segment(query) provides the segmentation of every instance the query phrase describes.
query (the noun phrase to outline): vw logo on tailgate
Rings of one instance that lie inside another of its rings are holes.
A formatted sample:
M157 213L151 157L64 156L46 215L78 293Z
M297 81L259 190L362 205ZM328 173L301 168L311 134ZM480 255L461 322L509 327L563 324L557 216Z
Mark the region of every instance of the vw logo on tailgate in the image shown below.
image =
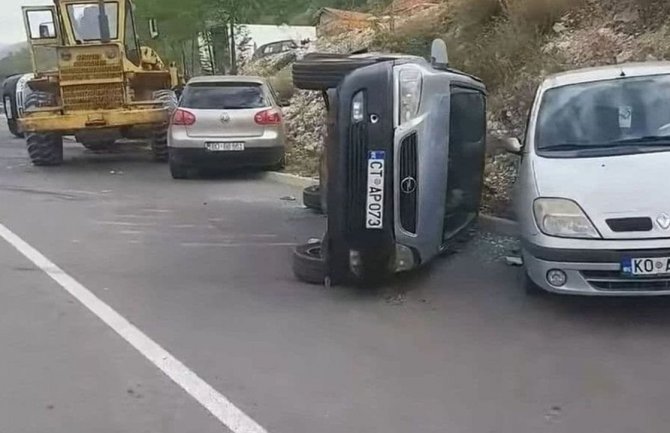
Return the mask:
M222 123L226 123L230 121L230 115L227 113L223 113L220 119Z

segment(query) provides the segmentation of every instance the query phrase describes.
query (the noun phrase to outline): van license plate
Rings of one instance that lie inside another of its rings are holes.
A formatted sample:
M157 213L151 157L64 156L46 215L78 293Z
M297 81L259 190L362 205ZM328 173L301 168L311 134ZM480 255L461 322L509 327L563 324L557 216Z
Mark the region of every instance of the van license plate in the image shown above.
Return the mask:
M209 142L205 144L206 149L210 151L244 151L245 147L244 142Z
M385 151L372 151L368 153L367 174L367 188L366 211L366 229L383 229L384 203L384 175Z
M659 257L657 258L638 258L624 259L622 263L622 273L637 276L662 275L666 275L670 274L670 257Z

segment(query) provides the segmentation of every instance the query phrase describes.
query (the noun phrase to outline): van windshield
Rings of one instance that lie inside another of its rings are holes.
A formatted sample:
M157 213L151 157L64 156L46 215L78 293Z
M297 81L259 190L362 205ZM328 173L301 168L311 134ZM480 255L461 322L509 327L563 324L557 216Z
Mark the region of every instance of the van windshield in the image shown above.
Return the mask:
M568 152L576 157L596 151L600 154L618 154L625 150L629 153L636 150L644 151L650 148L670 150L670 75L656 75L585 83L565 86L546 91L541 103L535 135L536 148L539 154L562 153Z

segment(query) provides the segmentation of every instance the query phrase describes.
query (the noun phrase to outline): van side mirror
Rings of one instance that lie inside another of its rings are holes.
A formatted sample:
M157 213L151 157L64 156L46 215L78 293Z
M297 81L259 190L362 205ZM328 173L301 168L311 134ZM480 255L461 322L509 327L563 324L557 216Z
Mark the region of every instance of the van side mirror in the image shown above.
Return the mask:
M153 39L157 39L160 35L157 22L156 19L149 19L149 27L150 37Z
M514 137L507 137L502 140L503 148L508 152L514 154L521 155L523 147L521 143L518 138Z

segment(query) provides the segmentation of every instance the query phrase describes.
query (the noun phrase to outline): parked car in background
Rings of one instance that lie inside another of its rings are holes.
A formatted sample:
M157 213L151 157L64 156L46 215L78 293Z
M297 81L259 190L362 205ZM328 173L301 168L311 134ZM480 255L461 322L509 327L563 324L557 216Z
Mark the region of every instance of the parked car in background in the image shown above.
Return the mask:
M292 40L284 40L263 45L258 48L254 51L253 58L254 60L286 52L295 50L299 48L299 44Z
M567 72L549 77L540 86L530 116L524 145L514 138L507 142L507 149L523 155L516 194L516 206L519 219L527 290L532 293L547 291L570 294L599 295L670 295L670 190L665 188L670 164L670 62L610 66Z
M172 176L176 179L186 178L195 170L203 168L217 169L228 168L254 167L268 169L279 169L283 167L285 155L285 126L278 98L268 82L264 78L245 76L208 76L191 79L185 87L177 109L173 115L168 135L169 163Z
M18 120L23 116L24 110L24 102L30 90L27 86L27 82L33 78L33 73L26 74L18 74L8 77L2 84L2 103L7 122L8 128L11 133L18 138L23 138L23 133L19 127Z

